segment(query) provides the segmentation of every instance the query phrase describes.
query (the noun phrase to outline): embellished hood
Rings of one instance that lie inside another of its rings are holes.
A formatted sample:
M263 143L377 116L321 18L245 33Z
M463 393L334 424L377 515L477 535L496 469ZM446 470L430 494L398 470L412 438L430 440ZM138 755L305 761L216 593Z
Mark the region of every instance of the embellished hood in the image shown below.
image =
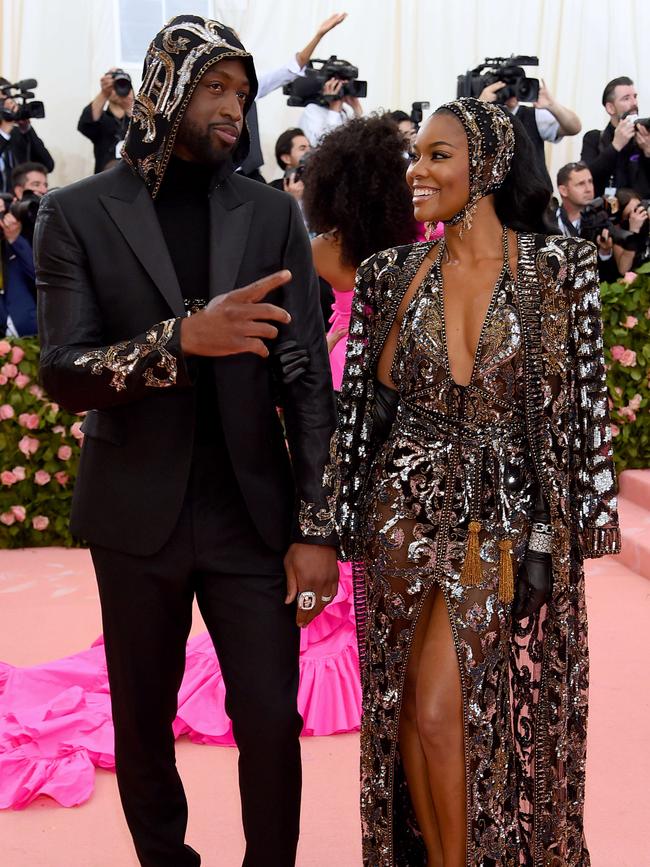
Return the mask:
M196 86L207 69L223 59L236 58L244 62L251 89L244 108L245 116L253 105L258 86L252 55L246 51L233 30L218 22L194 15L181 15L173 18L154 38L147 52L144 63L142 85L135 99L132 118L128 130L123 151L123 158L137 175L141 176L153 199L157 195L170 159L178 129ZM231 158L235 167L241 164L248 154L250 143L248 128L245 121L241 134Z

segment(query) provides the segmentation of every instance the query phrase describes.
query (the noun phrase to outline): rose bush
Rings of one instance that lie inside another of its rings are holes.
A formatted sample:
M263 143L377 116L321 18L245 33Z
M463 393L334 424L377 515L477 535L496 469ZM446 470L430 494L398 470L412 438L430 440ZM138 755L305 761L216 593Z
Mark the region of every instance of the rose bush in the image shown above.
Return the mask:
M41 546L72 546L76 544L69 532L68 523L73 484L76 474L81 442L80 417L66 412L50 401L38 383L38 341L33 338L18 340L0 338L0 548L11 548Z
M601 285L607 378L616 464L619 471L629 468L650 468L650 263L639 268L637 273L628 273L618 283Z

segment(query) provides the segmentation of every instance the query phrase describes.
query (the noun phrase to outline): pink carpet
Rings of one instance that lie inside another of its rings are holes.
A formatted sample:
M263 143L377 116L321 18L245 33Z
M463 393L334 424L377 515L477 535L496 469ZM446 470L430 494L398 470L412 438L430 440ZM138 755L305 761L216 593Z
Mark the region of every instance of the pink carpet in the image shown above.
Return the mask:
M587 587L592 665L587 804L587 834L594 867L650 867L646 828L650 817L647 794L650 775L650 684L645 646L650 617L650 574L646 560L639 561L649 529L642 511L650 511L650 474L642 473L623 485L623 514L634 518L624 522L624 539L635 554L632 563L610 558L589 563ZM0 552L0 658L16 666L28 666L69 655L89 646L101 631L97 595L88 555L83 551L44 549ZM0 811L0 863L5 867L137 867L119 806L114 774L100 770L95 777L95 793L84 806L66 810L41 796L25 811ZM305 789L299 867L357 867L360 863L357 796L358 740L357 735L303 738ZM190 802L189 841L202 852L205 867L234 867L240 863L242 849L236 781L236 751L228 749L207 750L183 738L178 743L178 761ZM196 612L193 636L205 629ZM631 565L645 573L645 577L627 567Z

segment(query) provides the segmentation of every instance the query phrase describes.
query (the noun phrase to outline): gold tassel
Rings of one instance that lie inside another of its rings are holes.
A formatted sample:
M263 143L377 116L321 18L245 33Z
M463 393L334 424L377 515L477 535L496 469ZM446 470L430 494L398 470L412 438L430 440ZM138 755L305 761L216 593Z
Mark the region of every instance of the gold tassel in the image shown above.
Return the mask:
M512 550L513 544L511 539L504 539L498 542L500 551L499 570L499 587L498 592L500 601L505 604L512 603L514 596L514 578L512 560Z
M478 586L481 582L483 577L479 546L479 535L481 528L481 522L473 520L469 522L467 548L466 555L461 572L461 583L465 586Z

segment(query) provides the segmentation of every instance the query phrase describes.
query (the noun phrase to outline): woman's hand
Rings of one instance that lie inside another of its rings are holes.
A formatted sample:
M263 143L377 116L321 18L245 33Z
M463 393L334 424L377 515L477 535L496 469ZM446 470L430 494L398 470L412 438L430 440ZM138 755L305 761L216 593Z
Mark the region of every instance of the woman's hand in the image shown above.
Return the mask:
M326 339L328 348L328 352L331 353L340 340L348 334L348 329L344 327L330 332L326 335Z
M551 555L529 550L526 555L518 571L516 589L513 610L513 614L516 619L521 620L535 613L550 600L552 591L552 568Z
M648 210L640 204L630 213L629 220L629 228L631 232L638 234L646 221L648 220Z

